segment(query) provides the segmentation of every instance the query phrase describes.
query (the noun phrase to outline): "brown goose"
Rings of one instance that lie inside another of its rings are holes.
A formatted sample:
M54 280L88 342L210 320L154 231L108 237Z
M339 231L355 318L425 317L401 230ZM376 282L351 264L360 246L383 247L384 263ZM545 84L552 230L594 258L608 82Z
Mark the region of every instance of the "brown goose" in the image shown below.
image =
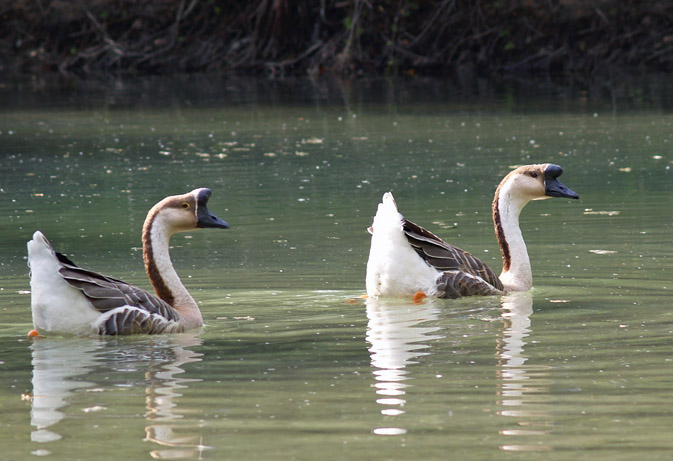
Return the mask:
M150 209L143 227L142 238L145 267L150 280L156 292L156 296L125 282L79 267L62 254L55 252L46 237L39 231L35 232L32 240L28 242L28 264L31 270L31 305L34 326L39 334L112 335L143 333L149 334L182 332L204 324L200 310L174 270L169 253L169 239L174 233L188 231L200 228L229 228L227 223L209 212L206 205L212 192L206 188L200 188L185 194L167 197Z
M477 295L495 295L510 291L524 291L532 288L532 274L529 258L519 225L519 213L529 201L552 197L579 198L577 194L565 186L557 179L562 174L562 167L552 164L533 164L519 167L506 175L496 190L492 207L495 231L502 254L503 268L499 277L478 258L446 242L427 230L407 220L398 211L391 192L385 193L370 230L372 235L370 252L367 267L366 284L368 296L379 297L411 296L418 291L435 297L450 298Z

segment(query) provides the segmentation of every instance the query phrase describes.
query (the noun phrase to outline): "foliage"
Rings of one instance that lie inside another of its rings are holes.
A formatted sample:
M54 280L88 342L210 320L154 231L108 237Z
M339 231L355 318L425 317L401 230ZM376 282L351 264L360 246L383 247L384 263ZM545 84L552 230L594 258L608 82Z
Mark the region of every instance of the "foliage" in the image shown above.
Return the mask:
M3 71L28 73L46 71L85 74L95 72L161 73L236 70L276 75L291 72L325 73L436 72L468 70L479 72L533 72L594 74L615 67L673 71L673 3L669 1L609 0L511 0L483 0L478 2L462 0L150 0L146 1L130 0L5 0L0 7L0 65Z

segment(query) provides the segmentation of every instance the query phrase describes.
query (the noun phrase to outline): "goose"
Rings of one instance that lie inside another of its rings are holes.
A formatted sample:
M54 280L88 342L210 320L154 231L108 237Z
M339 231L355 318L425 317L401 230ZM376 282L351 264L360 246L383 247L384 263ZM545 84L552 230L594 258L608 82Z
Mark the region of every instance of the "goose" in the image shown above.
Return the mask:
M155 290L155 295L120 280L79 267L63 254L57 253L42 232L36 231L27 245L30 276L32 317L35 329L28 334L70 334L80 336L173 333L181 332L201 326L203 319L198 306L181 281L172 264L169 253L169 240L173 234L201 228L230 228L227 223L211 213L206 206L211 193L209 188L200 188L184 194L166 197L149 210L142 231L143 255L146 272Z
M502 271L499 277L485 264L474 256L444 241L431 232L408 220L399 212L391 191L385 193L369 230L371 234L371 243L366 272L366 288L368 297L402 297L412 295L416 301L418 295L445 298L457 298L476 295L485 296L502 294L513 291L526 291L532 288L532 275L530 262L519 224L520 212L529 201L557 197L579 199L578 195L557 180L564 170L558 165L546 163L521 166L510 172L501 181L495 192L492 208L494 226L502 257Z

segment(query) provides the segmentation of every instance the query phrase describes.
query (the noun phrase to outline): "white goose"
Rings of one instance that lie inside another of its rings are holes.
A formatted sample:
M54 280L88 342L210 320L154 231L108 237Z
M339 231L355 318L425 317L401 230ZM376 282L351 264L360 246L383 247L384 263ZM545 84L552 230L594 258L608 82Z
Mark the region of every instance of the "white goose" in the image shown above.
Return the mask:
M144 223L142 235L144 264L149 278L156 292L157 296L122 281L81 268L60 253L55 252L46 237L39 231L35 232L32 240L28 242L28 262L31 272L31 303L33 322L37 333L88 335L94 334L111 335L142 333L148 334L181 332L203 325L203 319L198 306L185 287L174 269L169 254L169 239L174 233L188 231L199 228L229 228L227 223L209 212L206 205L212 191L206 188L199 188L185 194L167 197L151 208Z
M481 261L472 255L442 240L434 234L407 220L398 211L391 192L385 193L369 230L372 235L370 252L367 266L366 285L368 297L385 297L408 296L416 293L445 298L455 298L474 295L495 295L510 291L524 291L532 288L532 274L529 258L519 225L519 215L524 206L531 200L559 197L578 199L578 195L558 181L563 169L555 164L534 164L517 168L504 177L495 192L492 208L495 231L502 255L503 267L499 277Z

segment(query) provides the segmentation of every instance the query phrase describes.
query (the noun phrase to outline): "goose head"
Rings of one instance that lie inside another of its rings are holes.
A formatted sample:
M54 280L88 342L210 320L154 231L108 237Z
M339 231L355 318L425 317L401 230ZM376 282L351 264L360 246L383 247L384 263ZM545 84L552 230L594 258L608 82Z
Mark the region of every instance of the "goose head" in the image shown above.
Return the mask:
M165 229L167 229L169 234L189 231L201 228L220 228L225 229L229 228L228 223L214 215L208 210L207 205L208 200L211 195L211 190L207 188L199 188L184 194L167 197L159 202L152 208L148 214L148 221L160 222Z
M503 258L503 268L500 279L506 290L523 291L532 288L532 276L530 263L526 247L519 226L519 215L524 206L531 200L540 200L552 197L563 197L573 199L580 198L576 193L561 183L558 179L562 172L562 168L558 165L546 163L522 166L512 171L502 180L495 193L492 209L494 226Z
M503 180L501 184L501 188L506 185L512 199L517 199L524 203L533 200L541 200L553 197L558 197L574 199L580 198L576 193L560 182L558 178L562 173L562 168L555 164L547 163L521 166L509 173Z
M558 165L552 164L545 164L544 177L545 193L547 197L557 197L575 199L579 199L579 195L560 182L558 178L563 172L562 168Z

